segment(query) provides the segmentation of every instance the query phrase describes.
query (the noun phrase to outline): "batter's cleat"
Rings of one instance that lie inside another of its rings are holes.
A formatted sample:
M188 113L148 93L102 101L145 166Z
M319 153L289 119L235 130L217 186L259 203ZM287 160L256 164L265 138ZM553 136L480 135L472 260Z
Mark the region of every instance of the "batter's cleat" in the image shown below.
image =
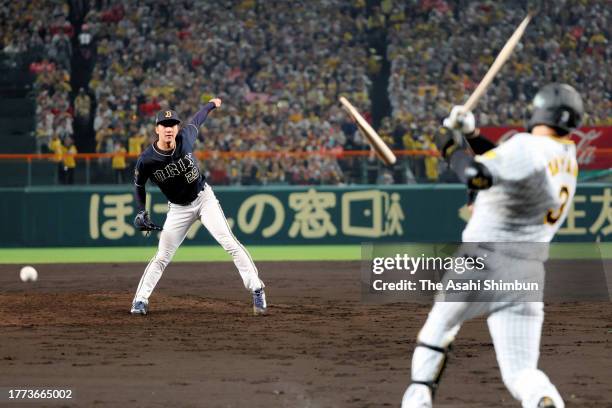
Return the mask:
M253 309L254 315L262 315L266 314L267 306L265 293L263 288L253 291Z
M543 397L539 402L537 406L537 408L556 408L556 407L552 399L548 397Z
M132 306L131 310L131 314L134 315L146 315L148 311L148 303L143 301L135 301Z

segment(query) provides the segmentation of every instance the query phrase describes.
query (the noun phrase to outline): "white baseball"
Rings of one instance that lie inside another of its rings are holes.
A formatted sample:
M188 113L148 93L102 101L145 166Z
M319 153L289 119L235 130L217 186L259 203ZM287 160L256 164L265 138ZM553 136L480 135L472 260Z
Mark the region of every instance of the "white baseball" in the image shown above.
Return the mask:
M38 274L35 268L31 266L24 266L20 271L20 278L23 282L36 281L38 277Z

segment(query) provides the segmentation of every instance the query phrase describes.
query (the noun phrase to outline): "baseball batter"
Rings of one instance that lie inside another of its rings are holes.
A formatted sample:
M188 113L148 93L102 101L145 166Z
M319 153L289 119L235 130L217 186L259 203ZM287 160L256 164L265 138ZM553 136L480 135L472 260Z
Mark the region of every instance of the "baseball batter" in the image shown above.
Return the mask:
M174 110L162 110L156 116L156 132L158 139L140 154L135 169L135 195L138 211L134 224L141 231L161 231L158 250L145 269L136 291L131 310L132 314L147 315L149 299L164 270L183 241L191 225L199 219L220 245L231 255L246 288L252 292L254 315L265 314L267 307L263 283L258 276L258 271L250 255L233 234L212 188L206 183L204 175L200 172L197 161L193 156L194 145L200 128L212 110L221 106L221 99L214 98L193 116L192 120L185 126L180 127L181 120ZM145 185L148 179L157 185L168 200L169 209L163 228L152 223L145 209L146 197Z
M527 269L544 276L543 262L548 256L547 246L565 219L576 189L577 166L575 145L569 139L570 131L579 126L583 112L583 105L580 96L571 86L563 84L550 84L540 89L533 102L534 109L527 126L528 132L517 134L507 142L481 156L472 157L459 137L440 141L441 151L451 167L468 187L480 190L474 204L473 214L463 233L463 242L481 243L509 243L520 242L543 243L529 246L536 250L523 252L508 250L512 245L500 244L488 249L487 273L506 272L511 264L514 271ZM498 302L436 302L419 334L412 361L412 382L403 396L402 407L431 407L433 396L440 380L450 346L464 321L480 315L488 315L487 321L504 383L514 397L521 402L524 408L562 408L565 404L556 388L538 367L540 337L544 314L542 302L508 301L499 294ZM471 112L463 113L462 107L454 107L443 125L467 135L475 131L475 121Z

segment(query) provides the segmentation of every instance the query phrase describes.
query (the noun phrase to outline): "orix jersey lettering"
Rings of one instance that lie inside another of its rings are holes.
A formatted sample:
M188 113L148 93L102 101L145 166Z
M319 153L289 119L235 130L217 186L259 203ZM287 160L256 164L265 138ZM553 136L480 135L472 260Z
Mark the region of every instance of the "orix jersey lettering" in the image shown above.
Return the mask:
M191 183L199 178L200 173L197 166L194 161L192 153L189 153L182 158L178 159L178 161L167 164L164 168L153 172L153 176L156 183L161 183L170 178L183 175L187 183Z
M182 205L188 204L196 199L199 192L203 190L205 183L205 178L199 168L197 160L193 156L194 145L199 131L199 127L214 105L209 104L192 119L191 123L181 129L176 138L176 148L171 151L161 151L153 144L144 150L137 161L135 172L135 184L143 187L148 179L156 184L171 203Z

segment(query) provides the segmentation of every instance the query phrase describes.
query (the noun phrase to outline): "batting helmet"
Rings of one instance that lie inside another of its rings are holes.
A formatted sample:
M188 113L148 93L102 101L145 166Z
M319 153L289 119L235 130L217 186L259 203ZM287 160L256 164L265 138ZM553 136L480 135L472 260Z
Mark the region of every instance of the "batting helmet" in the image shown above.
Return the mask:
M574 129L580 126L583 113L583 103L581 98L577 91L569 85L554 83L545 86L538 91L533 100L533 110L527 124L528 131L530 131L537 125L546 125L554 129L558 135L565 135L569 133Z

